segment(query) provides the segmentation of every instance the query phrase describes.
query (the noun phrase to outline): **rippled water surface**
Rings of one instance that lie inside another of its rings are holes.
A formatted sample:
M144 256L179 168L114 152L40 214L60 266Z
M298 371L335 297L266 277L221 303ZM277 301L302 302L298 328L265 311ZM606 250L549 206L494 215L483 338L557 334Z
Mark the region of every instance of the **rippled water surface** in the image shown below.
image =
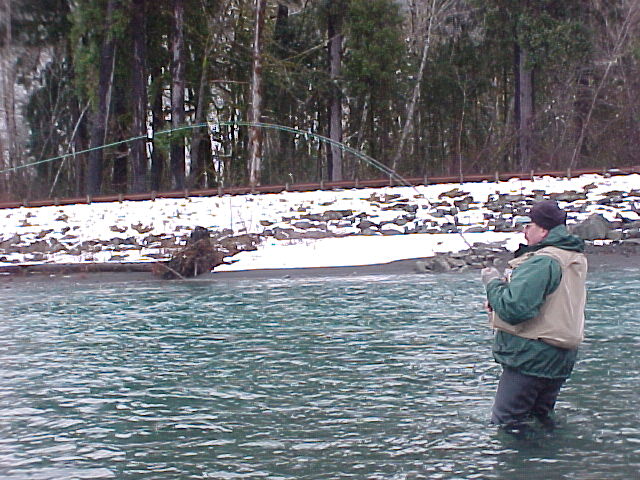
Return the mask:
M588 337L573 376L561 394L557 410L559 430L526 440L515 440L488 425L488 415L500 368L491 361L491 337L482 308L482 287L475 275L337 277L308 279L235 281L229 284L197 282L75 284L69 281L0 284L0 479L187 479L191 478L344 479L500 479L636 479L640 470L640 416L638 406L640 387L640 271L621 270L591 275L588 314Z

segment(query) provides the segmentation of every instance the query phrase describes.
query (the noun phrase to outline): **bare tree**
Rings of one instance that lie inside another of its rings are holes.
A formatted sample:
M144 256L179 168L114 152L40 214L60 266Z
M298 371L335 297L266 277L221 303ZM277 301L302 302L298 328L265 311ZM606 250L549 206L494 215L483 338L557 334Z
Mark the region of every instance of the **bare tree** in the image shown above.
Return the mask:
M331 96L329 102L329 138L335 142L330 145L328 166L330 173L329 177L333 181L340 181L343 179L342 156L342 151L339 145L342 141L342 97L341 90L337 83L341 73L342 63L342 51L343 31L342 33L344 5L340 0L329 0L328 7L327 27L328 35L329 67L329 75L332 87Z
M534 95L533 70L529 64L528 53L525 47L521 45L515 45L516 52L514 62L514 67L516 79L515 105L519 164L520 169L524 172L529 170L532 166L531 161L533 120L534 114Z
M132 107L132 136L144 137L133 142L131 148L133 179L133 191L138 192L146 191L147 187L146 177L147 169L146 134L147 107L146 44L146 32L145 9L146 0L133 0L132 5L131 30L133 37L133 58L131 83L133 103Z
M249 122L253 124L259 123L261 119L262 107L262 40L265 23L266 5L266 0L255 0L254 8L255 14L255 27L252 56L252 69L250 89ZM249 157L248 162L249 178L249 182L252 187L260 184L261 178L262 142L262 130L258 127L253 125L249 127Z
M443 1L438 7L438 0L432 0L428 13L426 22L424 42L422 48L421 62L414 86L411 100L407 108L406 116L400 139L392 161L392 170L396 170L403 154L406 142L413 129L416 106L419 99L421 87L427 62L432 39L433 29L438 20L438 16L449 8L453 2L450 0ZM413 1L411 5L413 11L417 7ZM413 19L418 16L414 14L410 17Z
M92 149L89 153L86 181L87 195L97 195L101 192L102 178L103 147L106 138L113 83L115 60L115 38L111 28L115 12L119 6L116 0L109 0L107 4L105 32L100 51L99 79L97 104L93 108L91 137L90 144Z
M1 42L2 48L0 62L2 69L0 80L1 93L0 104L3 114L0 120L0 125L4 124L4 132L0 130L0 170L5 168L9 169L16 166L19 154L15 91L14 88L16 77L15 61L13 49L13 35L11 22L12 18L11 0L3 0L0 5L2 14L0 16L3 20L4 37ZM4 178L3 191L10 195L13 182L9 180L9 173Z
M610 49L607 56L602 62L605 66L603 74L595 88L586 117L582 123L580 131L568 168L571 169L577 164L577 160L582 150L586 135L595 109L602 90L606 83L610 74L612 67L618 63L626 48L629 48L631 39L638 38L634 35L640 23L640 3L636 0L628 0L623 2L624 8L623 20L622 24L616 23L612 25L607 25L607 35L610 39ZM597 7L601 2L595 2ZM607 14L603 13L605 19Z
M171 43L172 56L171 69L172 80L171 99L171 112L172 128L176 130L184 126L185 118L184 98L185 92L184 23L184 0L173 0L173 11ZM181 190L185 187L185 164L184 135L181 131L173 132L172 138L170 160L174 188Z

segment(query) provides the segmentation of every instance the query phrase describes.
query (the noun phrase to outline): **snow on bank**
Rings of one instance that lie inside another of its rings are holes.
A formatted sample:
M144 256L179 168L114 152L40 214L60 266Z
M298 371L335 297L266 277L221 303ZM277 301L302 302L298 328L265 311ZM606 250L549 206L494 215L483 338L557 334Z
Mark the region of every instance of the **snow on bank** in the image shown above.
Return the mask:
M504 182L490 182L308 192L285 192L277 194L250 195L112 203L0 210L0 247L12 241L25 246L39 243L50 249L43 253L23 252L0 253L0 265L40 263L117 262L148 262L167 257L172 252L158 240L164 237L179 237L183 242L195 226L203 226L214 231L227 231L236 235L247 233L261 234L279 228L296 228L294 219L327 212L348 210L378 224L387 222L385 235L363 235L355 220L337 218L326 222L329 233L342 236L335 238L277 240L272 236L265 237L257 251L240 253L232 265L220 266L217 270L237 270L378 264L397 260L430 256L435 253L460 251L477 242L503 242L507 248L514 249L523 238L519 233L486 231L481 233L450 234L408 233L427 222L440 227L457 223L462 231L491 230L489 219L495 214L484 205L495 194L536 195L573 191L586 194L586 198L571 201L570 223L580 221L596 212L613 221L621 215L628 220L640 219L635 210L640 208L640 196L628 196L625 202L607 205L594 203L613 191L626 192L640 188L640 174L610 176L586 175L571 179L547 177L525 180L514 179ZM470 197L469 209L455 214L442 214L442 204L453 206L453 197L449 198L446 193L458 188ZM388 209L383 196L414 206L415 213L401 227L393 223L399 216L398 210ZM118 248L104 247L90 251L80 251L80 246L95 241L120 244Z

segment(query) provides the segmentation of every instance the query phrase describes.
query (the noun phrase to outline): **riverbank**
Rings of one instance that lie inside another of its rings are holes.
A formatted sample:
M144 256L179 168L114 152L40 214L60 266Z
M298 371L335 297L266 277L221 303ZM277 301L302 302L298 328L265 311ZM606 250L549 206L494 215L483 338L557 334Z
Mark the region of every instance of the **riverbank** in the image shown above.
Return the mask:
M444 272L454 276L461 271L425 271L421 266L425 262L432 261L434 257L423 257L393 261L379 264L329 267L263 269L228 271L215 271L190 279L177 281L200 282L230 282L269 279L298 279L309 278L379 276L410 275L438 275ZM64 281L74 283L164 282L154 274L152 264L131 263L133 264L57 264L6 267L0 268L0 285L11 283ZM587 256L590 272L630 269L640 269L640 246L618 245L594 246L590 244L587 248ZM503 263L512 256L507 250L497 257L498 263Z
M585 175L575 178L536 178L532 180L513 179L505 182L490 182L307 192L286 192L277 194L177 199L11 209L0 211L0 271L11 275L122 274L148 276L154 267L167 261L183 247L197 227L207 228L213 243L228 263L215 267L214 277L237 271L237 275L289 275L300 270L313 269L329 274L342 268L352 271L395 271L398 265L409 265L404 271L434 272L463 271L501 262L522 240L521 221L533 202L548 198L555 199L568 213L569 229L594 245L592 249L605 255L635 256L640 240L640 174L625 175Z

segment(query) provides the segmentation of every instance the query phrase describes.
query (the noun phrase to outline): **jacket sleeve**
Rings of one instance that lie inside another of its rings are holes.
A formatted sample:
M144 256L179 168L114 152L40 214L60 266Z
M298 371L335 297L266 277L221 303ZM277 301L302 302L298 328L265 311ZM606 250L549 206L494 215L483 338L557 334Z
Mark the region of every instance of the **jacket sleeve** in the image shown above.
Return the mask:
M558 261L547 255L536 255L519 266L514 270L509 282L502 281L495 279L488 283L486 287L489 304L502 320L510 324L515 325L533 318L538 314L547 296L555 291L559 284L562 277L562 270Z

